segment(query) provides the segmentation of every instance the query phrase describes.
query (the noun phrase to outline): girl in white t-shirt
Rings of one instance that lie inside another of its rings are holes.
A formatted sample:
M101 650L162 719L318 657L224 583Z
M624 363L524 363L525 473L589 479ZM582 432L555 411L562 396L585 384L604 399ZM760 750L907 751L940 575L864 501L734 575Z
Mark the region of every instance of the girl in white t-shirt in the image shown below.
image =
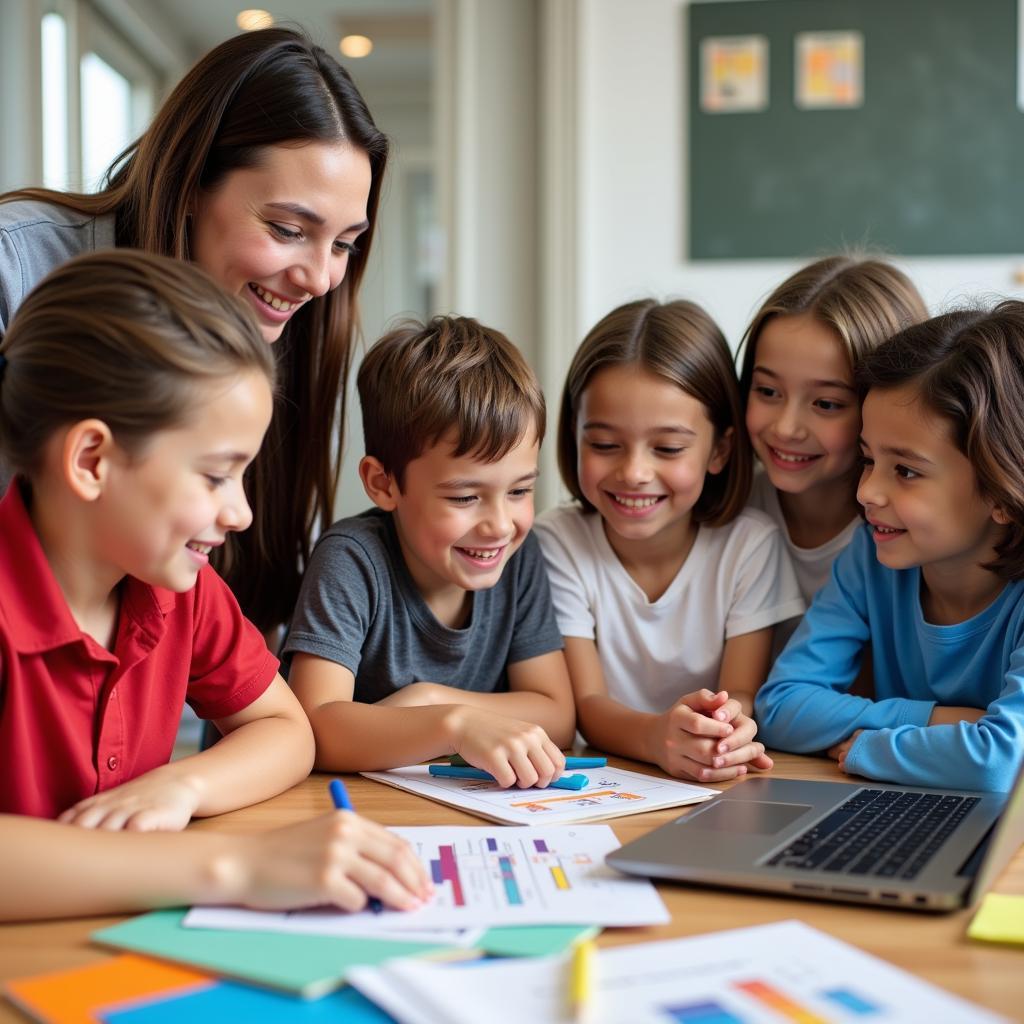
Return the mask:
M621 306L602 319L585 338L570 367L562 401L558 434L560 474L576 501L543 515L536 526L545 553L576 700L578 726L588 742L600 749L657 764L671 775L717 782L771 766L749 714L755 692L767 674L773 625L804 611L779 529L762 513L743 509L749 494L752 461L731 354L721 332L703 310L689 302L644 300Z
M910 280L894 266L879 260L834 256L816 261L784 281L761 306L744 336L740 385L746 408L746 425L761 468L755 472L750 504L766 512L782 530L806 604L829 577L834 558L849 542L860 519L855 493L860 470L858 441L861 423L859 398L854 386L854 368L863 356L894 333L927 317L925 305ZM776 629L775 654L781 650L798 623L796 619Z

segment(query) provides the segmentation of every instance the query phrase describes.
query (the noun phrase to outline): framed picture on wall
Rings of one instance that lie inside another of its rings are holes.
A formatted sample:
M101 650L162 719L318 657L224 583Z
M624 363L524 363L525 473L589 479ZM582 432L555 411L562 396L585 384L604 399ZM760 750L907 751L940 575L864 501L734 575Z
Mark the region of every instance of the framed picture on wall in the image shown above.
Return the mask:
M857 108L863 104L863 35L856 31L835 32L800 32L795 36L795 103L801 109Z
M704 39L701 44L701 109L708 113L746 112L764 110L768 105L768 43L766 37L759 35L712 37Z

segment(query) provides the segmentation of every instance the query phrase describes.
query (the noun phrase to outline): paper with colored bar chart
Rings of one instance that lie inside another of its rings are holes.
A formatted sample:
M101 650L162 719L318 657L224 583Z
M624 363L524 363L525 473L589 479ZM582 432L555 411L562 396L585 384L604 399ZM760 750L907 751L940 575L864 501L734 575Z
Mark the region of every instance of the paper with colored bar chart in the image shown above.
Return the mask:
M429 905L417 911L348 914L321 910L280 914L220 908L196 908L186 917L186 925L210 928L237 928L246 915L258 913L262 930L294 930L297 922L309 921L319 934L361 934L381 938L410 930L546 925L640 926L667 923L671 915L649 880L624 876L604 864L605 855L620 845L608 825L548 829L441 826L393 828L394 832L407 840L433 879L436 894Z
M718 795L715 790L610 767L578 771L589 778L589 786L577 792L555 789L502 789L495 782L430 776L427 764L382 771L361 773L366 777L453 806L489 820L518 825L548 825L586 822L702 802Z
M588 1024L902 1024L919 1024L924 1021L964 1024L1006 1024L1005 1019L929 985L910 974L795 920L696 937L598 950L594 972L594 988L587 1007ZM569 961L565 956L511 961L494 960L463 969L407 959L390 961L378 967L355 967L346 976L347 980L402 1024L516 1024L526 1021L563 1022L573 1020L566 995Z

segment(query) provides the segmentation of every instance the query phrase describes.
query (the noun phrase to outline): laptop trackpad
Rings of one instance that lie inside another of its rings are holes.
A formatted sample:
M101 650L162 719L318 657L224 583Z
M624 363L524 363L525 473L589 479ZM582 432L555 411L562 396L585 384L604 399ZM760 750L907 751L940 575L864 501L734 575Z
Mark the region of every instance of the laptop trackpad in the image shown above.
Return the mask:
M699 814L682 819L689 828L701 828L738 833L768 835L778 832L812 809L811 805L756 801L721 799Z

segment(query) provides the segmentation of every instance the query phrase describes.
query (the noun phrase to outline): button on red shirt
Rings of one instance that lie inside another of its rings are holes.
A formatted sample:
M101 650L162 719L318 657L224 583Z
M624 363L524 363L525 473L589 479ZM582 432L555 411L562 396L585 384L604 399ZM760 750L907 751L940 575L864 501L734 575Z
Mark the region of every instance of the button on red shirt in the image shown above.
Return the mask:
M21 496L24 483L15 480L0 501L0 811L54 817L83 798L134 778L169 761L183 705L187 701L201 718L214 719L233 715L257 699L273 680L279 666L258 630L245 619L227 586L209 566L201 570L196 586L180 594L125 577L113 651L108 651L77 627L43 552Z

